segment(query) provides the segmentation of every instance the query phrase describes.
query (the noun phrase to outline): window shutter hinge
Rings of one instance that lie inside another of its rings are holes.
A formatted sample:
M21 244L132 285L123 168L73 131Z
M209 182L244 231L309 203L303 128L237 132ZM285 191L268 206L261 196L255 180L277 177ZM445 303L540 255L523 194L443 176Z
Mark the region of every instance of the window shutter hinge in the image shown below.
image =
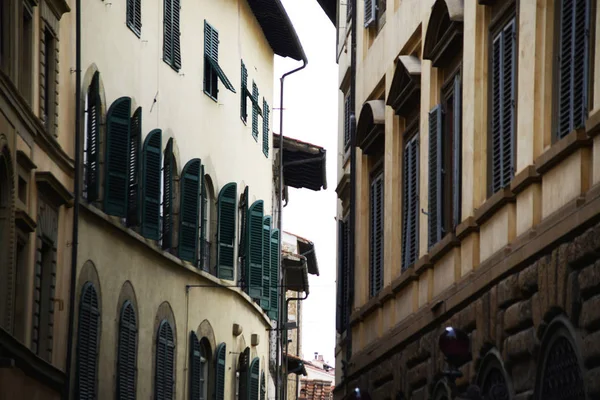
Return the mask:
M422 208L421 209L421 213L427 216L428 217L429 217L429 213L427 212Z

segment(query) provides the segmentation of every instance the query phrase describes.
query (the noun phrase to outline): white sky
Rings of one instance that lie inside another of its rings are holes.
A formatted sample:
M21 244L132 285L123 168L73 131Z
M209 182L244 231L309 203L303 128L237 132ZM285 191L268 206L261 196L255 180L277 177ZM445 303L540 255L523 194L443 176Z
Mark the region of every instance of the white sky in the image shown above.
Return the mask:
M324 355L325 361L334 363L335 340L336 242L336 205L337 165L338 69L335 59L335 28L323 11L316 0L282 0L299 37L308 59L308 67L286 78L284 89L284 135L324 147L327 151L327 190L318 192L307 189L290 189L289 203L283 212L283 229L313 241L319 265L320 276L309 276L310 293L308 299L303 302L302 351L304 358L311 359L316 351ZM279 79L282 74L301 65L294 60L275 57L275 94L274 108L279 108ZM273 130L279 134L279 110L273 110Z

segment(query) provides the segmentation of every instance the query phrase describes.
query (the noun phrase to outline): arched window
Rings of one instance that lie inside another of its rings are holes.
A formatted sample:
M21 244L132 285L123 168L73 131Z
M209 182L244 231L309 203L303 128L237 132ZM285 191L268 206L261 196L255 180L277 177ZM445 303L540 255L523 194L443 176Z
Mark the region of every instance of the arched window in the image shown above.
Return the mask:
M97 398L97 368L99 348L100 331L99 327L100 323L100 314L99 303L96 289L92 283L88 281L83 287L80 301L78 323L77 348L77 364L76 397L83 400Z
M99 142L100 144L99 132L101 117L101 103L99 85L99 72L96 71L88 88L85 100L84 125L85 129L84 142L83 163L84 173L83 196L87 201L92 202L98 200L99 192L99 183L100 179L99 174Z
M237 202L237 184L233 182L224 186L220 191L217 203L218 215L217 242L218 246L217 251L217 276L221 279L234 280L235 254L235 249Z
M264 371L261 372L260 389L260 400L265 400L266 394L266 384L265 375Z
M249 386L250 394L247 400L259 400L259 386L260 368L260 364L259 360L256 356L252 361L250 365L249 372Z
M216 236L218 235L216 226L217 216L214 185L210 177L207 173L204 177L202 191L202 210L201 233L200 241L201 257L201 267L204 271L211 272L211 262L218 253L218 248L212 245ZM212 264L217 266L217 272L212 271L218 277L219 263L217 255L217 262Z
M217 346L216 354L215 373L215 400L224 400L225 386L226 357L226 343L222 343Z
M492 400L510 400L512 397L512 389L509 385L508 375L506 372L502 363L500 354L494 348L486 354L481 363L480 369L477 376L477 384L481 390L481 394L485 399Z
M155 389L155 400L172 400L174 393L174 380L175 382L174 368L175 344L173 330L170 323L165 319L160 322L158 330L156 354Z
M190 400L208 400L208 392L210 361L210 346L204 337L200 342L197 336L193 330L190 334L191 347L190 354Z
M163 165L162 187L162 191L161 195L162 199L162 238L162 248L165 250L170 250L173 246L173 233L174 220L173 216L174 200L174 179L177 172L174 154L173 151L173 138L169 138L164 152Z
M143 176L142 187L142 207L141 211L142 235L147 238L154 240L159 240L160 236L160 215L161 193L161 161L162 139L162 131L159 129L153 129L144 140L142 158L142 172Z
M180 195L179 236L179 257L183 260L189 261L196 266L198 257L199 219L199 202L201 191L201 180L203 167L200 159L196 158L187 162L182 171L180 185L181 191Z
M117 361L117 398L123 400L134 400L136 397L136 379L137 357L137 323L136 314L132 303L128 299L123 305L120 316Z

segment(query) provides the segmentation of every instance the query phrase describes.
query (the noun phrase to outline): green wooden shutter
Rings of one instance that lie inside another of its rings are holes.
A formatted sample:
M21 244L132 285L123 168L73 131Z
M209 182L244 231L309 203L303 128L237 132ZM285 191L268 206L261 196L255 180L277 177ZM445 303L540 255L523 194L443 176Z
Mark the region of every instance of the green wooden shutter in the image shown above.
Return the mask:
M240 400L249 400L249 376L250 348L246 347L239 357L239 386L238 391Z
M240 199L240 210L241 214L240 223L240 236L238 250L238 256L240 260L239 265L244 267L239 268L240 272L240 287L246 288L247 283L246 278L246 268L248 241L247 227L248 213L248 200L249 188L250 187L246 186L242 195Z
M129 156L128 179L127 217L127 226L138 226L141 221L140 194L140 147L142 131L142 108L138 107L131 118L130 127Z
M179 256L182 260L186 260L196 265L197 263L197 258L199 211L200 190L201 178L201 160L196 158L191 160L184 166L181 178L181 189L179 239Z
M142 25L141 20L141 0L127 0L127 4L126 15L127 25L138 37L141 36L141 29Z
M122 307L121 311L119 327L119 336L117 362L117 398L121 400L136 400L136 380L137 358L137 324L135 311L131 302L127 300Z
M99 326L100 318L99 305L97 293L92 283L88 281L83 285L80 301L78 321L77 350L77 370L76 393L78 399L95 399L97 396L97 380L98 356L100 337L100 331Z
M208 224L209 224L207 211L208 201L206 183L206 179L204 171L204 165L202 165L201 175L201 205L200 203L201 211L200 236L200 266L203 270L208 272L210 269L210 245L207 239L206 235Z
M260 400L265 400L266 396L266 384L265 375L264 371L261 372L260 391Z
M201 354L200 343L197 336L192 330L190 333L190 378L190 400L199 400L202 394L201 391Z
M378 175L373 178L370 188L370 297L376 296L383 287L383 257L384 235L383 225L384 223L384 215L383 211L384 205L384 188L383 190L384 177L383 170Z
M143 186L142 225L142 235L147 238L154 240L159 240L160 236L160 206L161 202L160 195L160 184L162 139L161 138L162 133L160 129L155 129L148 134L144 142L143 149Z
M125 218L127 214L128 180L129 160L130 128L130 121L131 99L128 97L121 97L113 102L107 114L106 155L106 162L104 206L104 210L107 214Z
M350 126L351 106L349 93L345 96L344 103L344 148L345 150L349 148L350 142Z
M367 28L371 26L376 20L376 14L377 0L364 0L364 10L365 14L364 19L364 27Z
M419 244L418 240L419 236L419 193L418 195L419 187L419 145L418 139L419 131L412 137L405 146L404 152L403 191L403 221L402 244L402 270L404 270L418 260Z
M248 212L248 224L249 246L247 268L247 275L248 293L250 297L258 301L263 297L262 291L263 283L262 261L263 243L262 229L263 225L263 209L264 205L262 200L258 200L252 204Z
M175 372L174 365L175 342L172 328L170 324L167 320L162 320L159 326L157 340L155 382L155 394L154 398L157 400L172 400L174 393Z
M234 181L223 187L219 193L217 205L218 211L218 216L217 239L218 244L217 251L217 274L220 279L234 280L235 252L235 242L237 203L237 185Z
M257 85L253 81L252 88L252 99L253 103L252 112L252 136L256 139L254 140L258 140L258 113L258 100L259 94Z
M263 280L262 284L263 288L263 296L261 299L261 308L265 311L270 311L270 286L271 260L270 256L271 246L270 236L271 230L271 216L264 216L263 221L263 254L262 258L263 262Z
M174 37L173 28L173 0L164 0L164 11L163 20L164 26L163 49L163 60L169 65L173 66L173 35Z
M180 39L181 35L180 28L180 8L181 10L180 0L172 0L172 6L173 4L172 13L173 22L172 24L173 60L173 66L176 70L180 69L182 64L181 57L181 46Z
M225 384L226 362L226 344L222 343L217 346L216 352L215 377L215 400L224 400L225 394Z
M174 165L173 144L173 138L169 138L164 152L163 169L163 188L162 211L162 249L169 249L172 247L173 229L173 219L172 210L174 197L173 186Z
M336 328L338 333L343 333L347 327L349 315L348 311L349 291L349 226L347 221L338 220L338 261L337 284L337 297Z
M267 158L269 154L269 139L270 135L269 122L269 106L263 97L263 153Z
M268 313L269 317L273 320L278 320L279 300L279 272L280 268L279 231L278 229L272 229L270 236L270 269L271 267L270 276L270 309Z
M256 356L252 361L250 365L249 389L250 393L249 400L258 400L259 392L260 365L259 359Z
M444 193L443 182L443 148L442 125L442 110L440 105L436 105L429 113L429 184L428 229L429 248L441 240L443 236L443 202L442 194Z
M243 61L241 61L241 78L240 101L240 112L241 118L245 123L247 120L247 101L248 91L247 86L248 74L247 70Z
M88 90L87 121L87 145L85 150L86 154L86 183L87 201L92 202L97 201L99 194L99 131L100 121L101 103L99 91L99 72L95 72Z
M205 56L208 62L213 69L219 79L226 88L236 94L236 92L233 86L218 63L218 48L219 44L218 31L205 20L204 22L205 32Z
M453 102L453 124L452 151L453 155L452 160L452 217L452 229L455 229L457 225L461 222L461 194L462 187L461 183L462 179L462 87L460 75L456 75L454 81Z

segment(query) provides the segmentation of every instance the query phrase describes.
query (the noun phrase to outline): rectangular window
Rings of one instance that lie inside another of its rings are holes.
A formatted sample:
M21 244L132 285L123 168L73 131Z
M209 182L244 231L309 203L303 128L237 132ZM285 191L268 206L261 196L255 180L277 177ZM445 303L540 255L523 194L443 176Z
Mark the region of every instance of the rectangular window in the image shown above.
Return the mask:
M557 82L555 86L558 92L555 98L556 104L556 122L555 135L556 139L561 139L574 130L584 126L588 113L589 91L590 50L590 0L563 0L556 2L558 21Z
M414 122L405 135L405 143L403 155L403 188L402 243L402 269L403 271L416 262L419 254L419 139L418 124Z
M32 87L33 45L33 10L29 0L23 1L23 8L20 43L21 52L20 56L19 83L20 92L28 103L32 104Z
M383 287L383 281L384 267L383 262L384 240L384 174L382 169L378 169L371 177L370 190L370 297L376 296Z
M139 37L141 36L141 29L142 25L141 18L141 0L127 0L126 18L127 22L127 26Z
M345 151L349 148L350 144L351 124L351 107L350 96L347 92L344 99L344 149Z
M57 60L56 56L56 37L47 26L44 30L43 39L44 40L43 47L44 51L43 68L43 114L46 130L53 135L55 133L56 87L56 64Z
M0 67L7 72L9 67L8 62L9 57L10 59L9 44L10 20L9 16L10 14L9 5L9 1L2 1L0 4Z
M216 101L218 97L218 81L220 79L225 88L235 93L233 86L218 63L219 35L218 31L205 20L204 25L204 92L210 97Z
M490 83L491 89L489 151L488 155L489 165L489 195L495 193L510 183L514 174L515 133L516 87L516 53L517 49L516 32L516 20L513 13L510 19L493 32L491 50L491 70Z
M163 60L172 67L175 71L179 71L181 67L181 56L180 33L180 0L164 0L164 27L163 50ZM141 10L140 12L140 30L141 28Z

